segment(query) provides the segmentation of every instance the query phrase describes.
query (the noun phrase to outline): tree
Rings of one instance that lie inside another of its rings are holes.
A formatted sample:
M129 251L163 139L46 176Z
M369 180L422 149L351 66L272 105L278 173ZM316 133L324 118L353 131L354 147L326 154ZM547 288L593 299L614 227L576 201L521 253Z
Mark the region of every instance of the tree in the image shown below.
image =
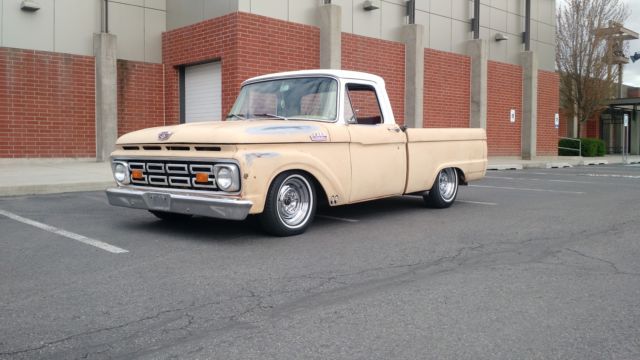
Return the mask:
M628 10L621 0L566 0L565 5L560 7L557 18L556 57L556 66L560 76L560 103L562 111L570 118L577 120L578 129L577 136L579 136L582 124L605 108L607 100L611 99L618 74L612 70L612 60L614 48L611 41L598 34L597 30L623 23L629 16ZM614 50L619 52L619 47Z

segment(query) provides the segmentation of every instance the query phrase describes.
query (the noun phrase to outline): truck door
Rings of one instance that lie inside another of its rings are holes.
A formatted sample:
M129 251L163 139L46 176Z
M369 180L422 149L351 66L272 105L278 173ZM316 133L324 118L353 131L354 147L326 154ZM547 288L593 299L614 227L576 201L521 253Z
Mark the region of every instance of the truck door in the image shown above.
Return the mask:
M394 195L399 195L403 193L406 179L406 137L394 121L385 121L384 116L376 90L372 85L353 83L347 83L345 91L345 121L347 121L350 135L350 153L352 168L352 182L350 202L358 201Z

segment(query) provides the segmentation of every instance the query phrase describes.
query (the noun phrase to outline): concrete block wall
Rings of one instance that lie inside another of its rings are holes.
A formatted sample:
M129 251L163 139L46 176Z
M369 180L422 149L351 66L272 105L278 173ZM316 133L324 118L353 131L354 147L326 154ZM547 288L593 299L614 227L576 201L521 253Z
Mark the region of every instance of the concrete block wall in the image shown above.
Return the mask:
M29 50L9 48L0 48L0 158L76 157L74 158L95 157L95 62L93 57Z
M219 16L238 11L314 26L318 26L317 8L323 0L167 0L168 13L167 24L169 30L196 23L212 17ZM424 44L426 48L465 55L465 43L472 38L469 20L473 17L473 0L416 0L416 23L424 25ZM525 0L481 0L481 38L490 40L489 56L490 60L519 65L519 54L524 48L521 35L524 30ZM342 10L342 32L396 42L402 42L402 26L407 23L405 0L372 0L379 9L367 12L363 8L363 0L332 0L332 3L340 6ZM555 0L533 0L532 5L532 50L539 51L539 65L542 70L554 71ZM493 39L498 32L507 36L510 40L497 42Z
M93 34L101 32L103 20L102 15L103 0L41 0L36 2L40 5L39 11L29 12L20 10L20 0L0 0L0 47L17 48L93 56ZM118 55L120 59L161 63L161 35L166 29L166 0L109 0L109 31L118 36Z
M243 12L234 11L226 15L199 22L164 33L162 43L163 64L151 64L139 61L118 61L118 134L141 128L179 122L179 68L183 66L209 61L220 61L222 66L223 114L229 111L237 95L241 82L249 77L266 73L319 67L319 30L316 26ZM0 78L0 157L95 157L95 86L93 57L64 55L57 52L27 51L28 56L16 57L22 50L0 47L0 70L5 72ZM424 127L467 127L469 115L470 79L470 57L452 52L425 48L424 105ZM522 119L522 70L521 66L490 60L488 75L488 130L490 155L520 155L520 127ZM351 31L342 32L342 68L370 72L382 76L386 81L396 120L404 123L404 44L400 42L353 34L354 15L352 14ZM537 130L539 155L554 153L558 134L553 125L553 115L557 108L557 75L542 70L539 75L538 103L539 123ZM52 107L51 116L34 115L14 94L20 94L15 87L18 83L30 94L36 89L38 76L50 76L49 87L58 90L39 94L38 104L43 100ZM48 130L61 130L71 135L69 144L61 150L47 147ZM162 7L163 1L139 0L123 0L116 5L140 7L148 5ZM61 121L58 113L61 105L76 110L70 120ZM61 59L39 69L29 57ZM68 75L80 65L68 66L77 62L91 67L86 73ZM436 1L430 0L429 11L446 13ZM33 71L26 77L30 82L20 82L24 66ZM509 123L509 111L512 107L517 112L515 124ZM37 127L29 122L37 116L40 124L53 124L49 127ZM215 4L233 9L233 1L221 1ZM302 1L296 6L290 0L286 6L305 7L312 2ZM400 1L380 1L381 7L388 3L401 6ZM20 136L32 136L24 146ZM29 129L37 129L37 135L27 135ZM454 1L451 5L451 17L456 10ZM202 0L205 8L213 3ZM71 86L68 80L69 75L74 80ZM12 142L13 136L17 136L18 142ZM353 6L352 12L360 9ZM174 2L169 0L167 8Z

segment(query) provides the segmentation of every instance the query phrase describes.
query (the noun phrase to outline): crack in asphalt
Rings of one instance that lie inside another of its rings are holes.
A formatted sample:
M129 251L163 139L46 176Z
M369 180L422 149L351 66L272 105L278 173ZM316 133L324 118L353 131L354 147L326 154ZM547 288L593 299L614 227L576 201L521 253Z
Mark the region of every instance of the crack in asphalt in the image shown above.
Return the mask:
M593 260L604 263L611 267L613 270L613 274L617 275L621 275L640 276L640 273L625 272L620 270L617 265L613 262L609 260L589 255L574 249L568 248L563 249L573 253L585 258Z
M84 332L79 333L55 340L46 342L39 346L18 350L6 352L0 352L0 356L12 356L40 350L45 348L72 340L79 337L126 328L126 327L144 322L155 320L166 314L170 314L182 311L198 309L213 305L219 305L224 301L218 300L219 301L210 302L197 305L193 303L188 306L184 307L169 309L160 311L152 315L118 325L100 328ZM248 297L244 295L228 299L228 301L233 301L238 299ZM173 321L178 320L185 316L182 315ZM193 319L188 322L188 325L192 325Z
M194 338L193 328L197 320L203 324L203 333L196 335L196 339L215 332L229 330L245 325L253 326L270 318L288 316L298 310L331 304L379 290L401 285L416 280L416 274L435 275L452 272L468 264L474 268L490 265L493 266L514 263L534 263L539 262L562 251L570 252L579 256L606 264L613 270L613 274L619 274L640 276L640 274L621 271L615 263L609 260L592 256L568 247L568 244L577 242L576 238L582 239L595 237L611 232L620 231L620 227L635 222L628 220L598 231L585 231L575 234L568 234L567 240L548 246L544 242L559 240L557 236L546 236L518 242L498 242L491 245L478 244L459 248L452 254L428 261L419 261L406 264L392 264L351 272L335 273L319 272L275 279L289 282L303 279L318 280L313 286L291 290L274 289L261 295L248 288L240 289L245 294L225 299L164 310L148 316L121 324L87 331L44 343L38 346L14 351L0 352L0 356L10 356L24 354L40 350L85 336L117 330L145 322L151 322L169 314L184 312L177 318L171 319L170 323L182 322L180 326L159 329L165 337L174 337L172 333L186 332L173 340ZM252 303L243 310L229 316L208 318L198 316L193 312L211 306L233 303L241 299L247 299ZM164 343L158 346L116 356L127 357L151 354L159 350L176 345ZM305 295L279 304L268 304L268 300L290 293L297 293ZM102 346L112 347L108 344L94 345L102 351L84 353L81 358L88 358L106 352ZM269 313L264 317L247 321L241 320L248 315L260 311ZM201 346L187 353L181 352L172 357L178 358L203 351ZM501 259L495 258L506 254L515 254L517 258L507 257ZM208 327L214 320L217 326L212 328ZM388 272L399 271L393 275Z

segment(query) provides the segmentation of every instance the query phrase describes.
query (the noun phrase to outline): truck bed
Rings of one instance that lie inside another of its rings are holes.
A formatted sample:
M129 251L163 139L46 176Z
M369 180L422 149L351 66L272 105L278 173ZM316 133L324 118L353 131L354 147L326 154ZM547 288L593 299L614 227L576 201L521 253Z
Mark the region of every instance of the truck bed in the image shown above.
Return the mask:
M412 193L427 190L431 188L439 171L445 168L452 167L461 170L464 175L465 182L481 178L485 175L487 163L487 152L486 131L482 129L454 128L435 128L419 129L411 128L406 130L407 140L407 182L404 193Z

